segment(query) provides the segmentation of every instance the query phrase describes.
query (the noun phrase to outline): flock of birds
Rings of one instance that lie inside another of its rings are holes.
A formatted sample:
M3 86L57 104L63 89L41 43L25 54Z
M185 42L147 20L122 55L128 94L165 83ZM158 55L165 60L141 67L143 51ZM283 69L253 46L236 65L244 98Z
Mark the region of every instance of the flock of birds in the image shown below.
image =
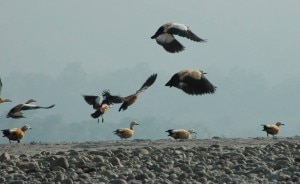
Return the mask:
M152 74L136 92L130 95L124 97L116 95L111 95L110 90L104 90L100 96L94 95L82 95L87 104L91 105L95 111L90 116L99 120L100 116L103 124L104 120L103 115L111 108L113 104L121 104L119 111L125 110L130 106L135 103L138 98L139 94L151 86L155 81L157 77L157 74ZM190 95L197 95L212 94L216 91L216 87L205 77L206 73L202 70L186 69L187 70L182 70L174 74L171 78L164 86L175 87ZM207 42L203 39L194 34L189 27L183 24L172 22L168 22L160 27L151 38L156 40L156 42L164 48L168 53L177 53L183 51L185 48L179 41L175 39L174 35L184 37L196 42ZM33 98L24 103L14 106L8 113L6 117L16 119L25 118L22 111L40 109L48 109L53 108L55 104L48 106L39 106L31 103L36 102ZM24 127L7 129L2 130L3 136L8 138L9 142L14 141L21 142L19 141L23 138L26 131L32 128L28 125L22 126ZM175 129L171 129L166 131L169 135L168 136L181 140L188 139L190 138L191 134L196 134L195 130ZM132 121L129 128L122 128L118 129L113 132L122 139L126 139L132 137L134 133L134 126L139 125L136 121ZM278 122L274 125L263 125L263 131L267 131L267 137L269 134L275 136L279 131L279 127L284 124ZM12 101L10 99L2 98L0 96L0 103ZM2 83L0 78L0 94L1 96Z

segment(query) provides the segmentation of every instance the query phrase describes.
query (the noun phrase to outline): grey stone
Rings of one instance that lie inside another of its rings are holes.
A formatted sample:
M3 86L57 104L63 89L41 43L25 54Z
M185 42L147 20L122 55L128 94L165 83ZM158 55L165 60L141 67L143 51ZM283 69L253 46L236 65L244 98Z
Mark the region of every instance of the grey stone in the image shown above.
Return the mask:
M16 181L11 181L7 183L9 184L25 184L25 182L21 180L14 180Z
M0 159L1 162L10 160L10 156L7 152L3 152L5 153L1 154Z
M62 181L62 184L73 184L73 180L69 178L65 179Z
M127 184L127 181L123 179L115 179L113 180L112 180L108 183L111 184Z
M69 164L68 160L64 157L61 157L51 162L50 166L51 168L52 169L57 166L59 166L65 169L69 168Z

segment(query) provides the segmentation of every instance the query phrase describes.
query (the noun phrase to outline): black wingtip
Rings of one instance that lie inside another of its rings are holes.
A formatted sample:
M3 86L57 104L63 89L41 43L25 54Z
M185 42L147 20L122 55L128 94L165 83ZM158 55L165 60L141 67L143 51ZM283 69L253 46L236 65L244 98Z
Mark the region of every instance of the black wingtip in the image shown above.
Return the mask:
M47 109L52 108L56 105L54 104L48 107L47 108Z

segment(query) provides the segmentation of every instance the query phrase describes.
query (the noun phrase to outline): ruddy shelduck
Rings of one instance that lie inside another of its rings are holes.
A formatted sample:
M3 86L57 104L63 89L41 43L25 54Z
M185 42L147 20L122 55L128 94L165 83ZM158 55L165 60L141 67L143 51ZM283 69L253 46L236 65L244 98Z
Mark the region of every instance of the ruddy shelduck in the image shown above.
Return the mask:
M164 132L168 132L170 134L167 136L173 137L176 141L177 139L180 140L185 140L190 138L191 134L196 134L196 132L192 129L188 130L182 129L171 129Z
M104 90L102 93L102 97L98 96L87 95L83 95L84 99L88 104L93 106L93 109L97 110L93 113L91 115L92 118L98 118L98 123L99 121L99 117L103 118L102 119L102 124L104 121L103 115L114 103L122 103L122 98L118 96L112 96L109 91L110 90Z
M267 133L267 137L270 133L273 137L279 133L280 127L281 125L285 125L283 123L279 122L275 123L277 124L271 125L262 124L263 128L262 132L263 131L266 131Z
M14 128L1 130L3 133L3 137L7 137L8 138L10 143L12 142L10 141L18 141L16 142L20 143L20 140L24 137L25 133L25 131L30 130L28 129L33 129L28 125L24 125L23 127L19 128Z
M7 102L11 102L11 100L6 98L1 98L0 96L0 103ZM0 77L0 94L1 96L2 87L3 85Z
M194 34L189 27L183 24L172 22L168 22L161 26L151 38L151 39L155 39L157 43L163 47L167 52L174 53L178 52L183 51L185 47L178 41L175 39L174 35L179 35L177 36L185 37L193 41L198 42L203 42L207 41L203 39Z
M44 109L49 109L54 107L56 105L54 104L46 107L35 105L36 104L32 104L32 102L36 102L37 101L33 99L29 99L29 100L22 104L19 104L12 108L9 112L6 117L9 118L19 119L20 118L25 118L25 115L24 117L22 112L23 110L27 110Z
M182 70L172 76L170 80L164 86L175 87L182 90L186 93L190 95L196 95L211 94L215 92L216 88L204 75L204 74L208 74L201 70Z
M125 97L122 97L122 102L123 102L119 109L119 111L123 110L123 111L127 109L128 107L129 106L136 102L136 101L138 98L139 94L145 90L152 85L155 81L157 77L157 74L152 74L144 83L139 90L138 89L135 93Z
M130 128L122 128L118 129L113 132L114 133L120 137L122 139L127 139L133 136L134 132L134 126L136 125L140 125L137 122L133 121L132 121L130 125Z

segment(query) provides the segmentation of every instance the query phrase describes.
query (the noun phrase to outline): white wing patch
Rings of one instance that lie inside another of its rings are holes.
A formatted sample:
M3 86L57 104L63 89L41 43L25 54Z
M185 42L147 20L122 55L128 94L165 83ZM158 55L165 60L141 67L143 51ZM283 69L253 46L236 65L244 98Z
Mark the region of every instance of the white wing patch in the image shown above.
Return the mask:
M160 44L166 44L167 42L167 44L172 42L175 38L170 34L165 33L160 35L156 38L157 43Z
M177 29L183 31L187 31L188 29L188 27L186 25L178 23L174 23L168 28L173 29Z

